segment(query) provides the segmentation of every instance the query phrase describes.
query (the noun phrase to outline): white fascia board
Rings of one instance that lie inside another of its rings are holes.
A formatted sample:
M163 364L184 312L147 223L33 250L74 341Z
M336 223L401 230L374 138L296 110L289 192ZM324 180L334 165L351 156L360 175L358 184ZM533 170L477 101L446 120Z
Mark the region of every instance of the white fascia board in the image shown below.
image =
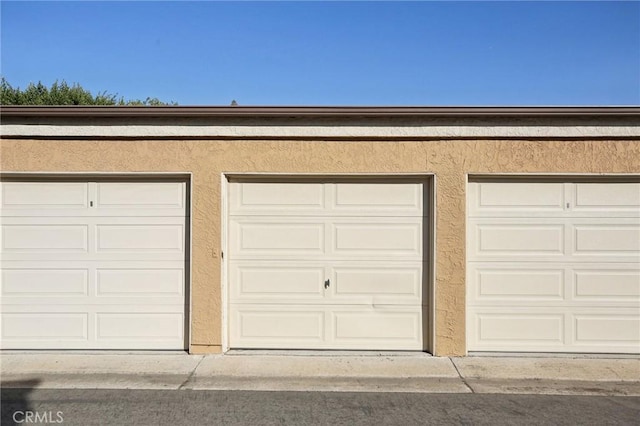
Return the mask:
M89 137L127 137L144 138L191 137L210 138L223 137L244 138L389 138L465 138L506 137L511 138L566 137L570 138L609 137L640 137L640 126L546 126L542 125L526 126L342 126L228 126L214 125L206 126L161 125L40 125L11 124L2 126L1 135L7 137Z

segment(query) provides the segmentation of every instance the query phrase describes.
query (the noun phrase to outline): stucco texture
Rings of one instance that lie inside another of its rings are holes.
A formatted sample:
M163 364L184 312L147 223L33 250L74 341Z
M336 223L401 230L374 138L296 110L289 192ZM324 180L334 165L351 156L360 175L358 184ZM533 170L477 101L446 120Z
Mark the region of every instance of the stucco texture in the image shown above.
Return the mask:
M308 140L304 141L180 140L20 140L6 139L1 141L0 151L2 172L192 172L192 303L190 349L192 353L220 352L222 343L221 251L222 243L221 193L223 173L354 174L397 173L435 174L436 203L435 355L465 355L465 191L468 174L510 173L571 174L577 173L640 174L640 140L527 140L324 141Z

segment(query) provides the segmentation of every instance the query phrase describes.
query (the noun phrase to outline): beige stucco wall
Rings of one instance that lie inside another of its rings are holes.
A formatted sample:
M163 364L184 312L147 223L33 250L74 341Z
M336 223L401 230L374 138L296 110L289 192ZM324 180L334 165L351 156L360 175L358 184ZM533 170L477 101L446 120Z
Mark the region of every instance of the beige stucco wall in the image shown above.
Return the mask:
M192 172L192 304L191 353L220 352L222 343L221 240L221 175L226 172L344 174L401 173L436 174L437 214L436 229L436 355L465 355L465 189L467 174L506 173L592 173L617 174L640 173L640 140L554 141L497 140L395 141L309 141L123 140L119 141L9 140L0 141L0 163L3 172Z

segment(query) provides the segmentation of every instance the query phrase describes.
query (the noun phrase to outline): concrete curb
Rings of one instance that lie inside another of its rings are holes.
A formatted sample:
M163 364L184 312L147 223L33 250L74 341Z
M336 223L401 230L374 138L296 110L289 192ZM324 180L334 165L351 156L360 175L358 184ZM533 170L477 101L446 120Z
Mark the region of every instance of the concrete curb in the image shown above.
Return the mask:
M451 359L462 377L466 378L485 379L514 379L557 380L600 381L640 382L640 359L632 359L628 358L618 359L572 358L517 358L495 357L459 357Z

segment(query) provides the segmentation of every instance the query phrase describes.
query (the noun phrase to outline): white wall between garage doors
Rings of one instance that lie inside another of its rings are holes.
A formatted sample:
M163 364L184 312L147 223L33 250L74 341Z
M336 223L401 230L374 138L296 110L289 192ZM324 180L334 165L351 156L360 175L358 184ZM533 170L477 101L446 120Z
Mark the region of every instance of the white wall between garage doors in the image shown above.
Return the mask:
M2 279L0 283L2 344L2 349L185 349L186 285L185 281L186 241L186 182L99 181L88 182L70 181L2 181Z
M468 210L467 327L468 351L587 352L612 353L640 353L640 184L612 182L480 182L470 182Z
M423 323L425 277L424 252L424 188L422 183L302 182L232 182L229 186L229 342L231 348L424 350Z

